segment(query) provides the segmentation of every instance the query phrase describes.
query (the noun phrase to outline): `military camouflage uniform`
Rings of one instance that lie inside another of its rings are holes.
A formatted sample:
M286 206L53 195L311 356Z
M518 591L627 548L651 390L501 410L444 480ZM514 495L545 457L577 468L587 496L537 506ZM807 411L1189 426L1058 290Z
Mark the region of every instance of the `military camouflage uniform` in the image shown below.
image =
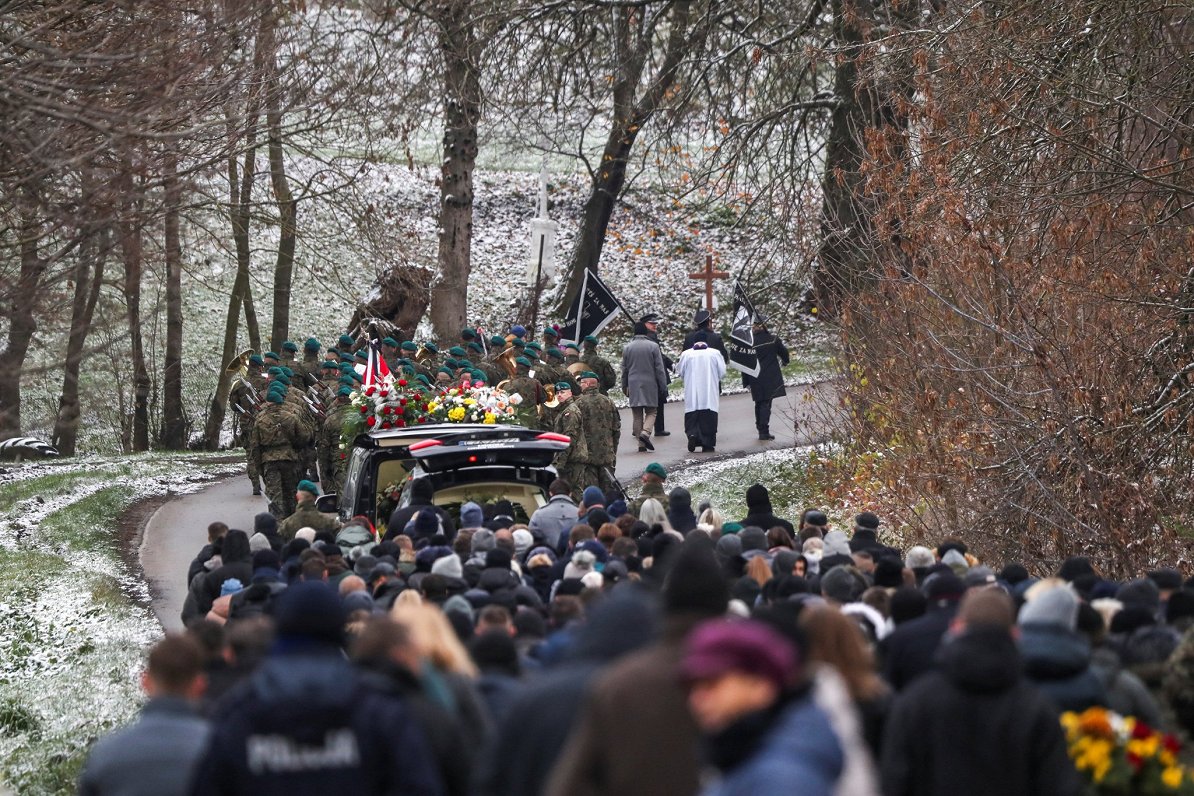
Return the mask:
M288 542L294 538L297 531L305 527L311 527L317 532L327 531L334 534L340 530L340 524L334 515L321 513L316 509L313 501L306 501L296 506L295 511L279 523L277 530L280 537Z
M295 509L295 493L299 479L300 457L298 451L303 445L305 433L293 412L286 404L269 403L259 413L250 438L249 454L252 467L262 474L266 495L274 504L280 516L289 516Z
M331 408L320 429L317 444L319 472L322 490L326 494L340 494L347 463L346 455L340 448L343 426L353 409L349 403L338 404Z
M301 362L297 362L291 366L295 373L295 379L292 384L305 390L310 384L309 376L313 374L316 379L320 378L322 370L322 359L317 352L313 354L308 351Z
M610 390L617 385L617 375L611 363L597 353L595 344L585 342L582 358L598 376L600 384L600 391L604 394L608 394Z
M571 437L570 447L557 456L556 467L562 477L573 485L573 498L579 501L584 487L597 484L603 491L614 489L615 484L610 474L615 471L620 425L620 416L612 401L601 393L597 387L591 387L570 401L557 420L556 431Z
M637 517L641 511L643 503L649 498L653 498L660 502L665 512L669 509L669 501L667 492L664 490L663 485L652 481L643 484L642 490L639 496L632 502L628 508L629 513Z
M530 376L527 368L519 366L517 376L509 381L505 388L505 392L509 394L518 394L523 398L517 410L526 423L535 428L538 423L538 406L546 400L546 396L542 384L536 379Z

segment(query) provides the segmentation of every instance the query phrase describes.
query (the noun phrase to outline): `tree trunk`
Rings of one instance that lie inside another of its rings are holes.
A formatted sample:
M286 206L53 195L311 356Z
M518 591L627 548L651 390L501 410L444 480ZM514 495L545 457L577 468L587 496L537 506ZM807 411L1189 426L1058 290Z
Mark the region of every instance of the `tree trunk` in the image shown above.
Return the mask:
M273 315L270 345L272 350L277 352L289 334L289 318L297 223L297 203L292 194L285 170L282 134L282 96L276 52L276 19L271 11L267 11L262 25L259 45L265 53L268 75L265 104L266 111L268 160L272 187L279 213L280 237L274 275Z
M126 172L121 179L121 216L119 221L121 250L124 267L123 290L126 304L133 370L133 392L134 398L131 449L134 453L149 450L149 398L151 386L145 361L141 328L140 305L142 271L143 267L141 202L134 199L133 176Z
M62 456L72 456L76 454L78 432L81 416L79 397L79 377L86 339L91 329L92 321L103 283L104 267L111 248L111 229L106 226L87 240L80 252L74 275L75 280L71 322L64 363L63 383L52 441Z
M0 441L21 434L21 374L31 340L37 329L35 310L46 263L39 255L40 226L35 203L31 200L20 209L20 275L10 306L9 328L5 347L0 353Z
M261 347L261 337L259 323L256 312L251 282L246 282L244 297L244 310L246 329L250 347L257 353L264 353Z
M438 253L438 278L432 289L430 316L435 335L441 340L454 339L466 322L468 281L471 268L471 239L474 191L473 177L478 150L477 131L481 108L481 86L476 61L478 47L474 28L467 21L466 3L456 3L445 9L440 30L440 48L444 63L444 108L445 114L441 179L440 231Z
M255 176L255 124L255 118L250 123L250 132L239 176L237 178L235 155L231 160L229 181L230 201L230 217L236 253L238 271L250 272L251 266L250 231L252 192ZM246 282L244 297L244 309L246 326L250 345L258 354L262 353L260 332L250 285Z
M181 283L182 259L180 226L181 187L178 179L176 155L168 155L164 165L164 239L166 274L166 344L164 354L163 388L163 411L160 438L162 448L179 450L186 448L186 426L182 400L182 358L183 316Z
M865 48L869 31L876 26L876 5L864 0L833 0L834 35L838 51L851 54L840 56L836 68L834 89L837 103L832 113L822 185L821 239L817 265L813 273L813 289L820 320L832 320L838 316L843 299L866 288L873 281L877 242L870 215L872 205L863 194L862 162L866 156L865 132L883 127L906 127L907 118L896 95L911 96L912 86L907 73L883 77L884 85L874 78L864 79L859 73L859 61L867 55ZM886 14L897 22L907 25L918 20L907 16L910 11L893 5Z
M656 113L677 82L680 67L687 55L701 46L708 33L708 22L692 26L692 2L681 0L673 4L666 25L668 37L656 72L640 98L636 94L653 45L654 31L639 28L643 11L629 6L614 10L619 28L615 33L615 49L620 67L613 90L614 118L600 164L593 170L591 189L576 244L570 256L565 283L556 312L561 316L567 311L580 288L586 270L597 271L610 219L625 185L629 157L638 134Z

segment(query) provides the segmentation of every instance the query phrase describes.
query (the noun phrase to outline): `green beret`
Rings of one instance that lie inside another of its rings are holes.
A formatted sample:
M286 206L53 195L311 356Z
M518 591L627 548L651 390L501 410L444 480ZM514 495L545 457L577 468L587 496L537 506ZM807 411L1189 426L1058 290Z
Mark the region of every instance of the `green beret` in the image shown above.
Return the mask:
M337 392L338 396L346 397L350 397L353 391L350 386L341 386Z
M284 376L284 373L281 367L273 366L268 369L267 373L271 376L274 377Z
M414 342L410 341L404 341L401 345L402 350L407 351L416 352L418 351L418 347Z
M525 348L529 349L533 349L538 352L542 352L542 345L534 341L525 343Z
M346 374L341 376L337 382L344 387L351 387L355 386L355 380L350 376Z
M478 353L484 353L483 347L477 342L474 341L467 344L467 349L474 351Z
M725 522L722 527L722 534L735 534L743 530L743 526L737 522Z
M448 354L453 357L462 357L466 356L465 349L459 346L454 346L448 349Z
M321 348L320 342L315 337L309 337L304 344L305 351L318 352Z
M428 342L424 344L424 348L428 351L434 354L440 354L438 347L434 343Z
M466 327L461 331L460 336L462 339L469 340L474 340L478 338L478 335L475 329L470 327Z
M266 400L271 403L280 404L284 403L285 399L285 395L283 392L275 391L271 391L266 395Z
M351 367L355 360L352 354L348 353L341 353L340 355L341 365L347 364Z
M666 480L667 476L667 473L664 467L660 464L656 462L652 462L646 466L644 472L658 477L662 480Z
M557 391L570 390L572 389L572 385L568 382L564 381L559 381L555 385Z
M321 494L319 488L315 483L305 479L299 481L296 490L300 492L306 492L317 497Z
M416 373L415 368L410 363L402 365L402 369L403 373L410 376L414 376Z
M511 341L512 345L518 348L523 348L526 346L526 342L522 338L516 337Z
M289 376L283 374L275 377L275 381L279 382L287 386L290 386L291 380Z
M577 377L579 379L589 379L600 380L597 374L591 371L584 371L579 373Z
M351 349L355 347L356 343L355 339L347 334L344 334L339 337L339 343L341 347Z
M339 369L343 373L351 373L355 372L355 371L350 361L340 362Z
M583 339L584 342L589 343L593 345L598 345L598 338L593 335L586 335Z
M339 358L340 352L337 348L333 347L329 347L326 351L327 355L329 359L334 359Z
M339 369L339 364L332 360L323 360L321 367L325 369Z
M431 386L431 381L425 374L419 373L415 378L419 381L428 386Z
M355 358L363 361L367 361L369 357L368 353L364 350L356 351Z
M552 327L546 327L543 331L543 335L552 337L559 338L559 332Z
M280 366L282 373L288 378L293 378L295 372L290 368L286 366Z
M552 357L561 359L565 358L563 352L559 349L555 347L550 347L552 348L547 349L546 354L550 357Z
M393 338L388 336L382 339L382 344L391 346L397 348L400 344Z
M264 359L272 359L276 362L280 361L280 356L276 353L271 351L267 352L263 355Z
M298 348L297 344L293 342L288 340L283 342L282 349L284 351L293 352L297 352Z
M487 382L488 380L484 372L476 369L470 370L470 375L473 381L478 382Z
M505 338L499 335L495 335L490 337L490 344L496 346L504 346L506 341Z
M568 342L563 345L563 348L566 350L579 351L579 346L574 342Z
M457 362L454 358L450 358L444 361L444 365L446 368L455 369L459 367Z
M445 366L441 367L437 370L437 373L443 373L449 376L455 376L454 370Z
M456 367L460 369L464 369L471 370L473 367L473 363L467 359L460 359L456 361Z
M525 367L530 368L532 365L531 361L525 357L520 357L515 358L515 363Z
M249 363L254 365L263 366L264 362L263 358L257 354L252 354L249 359Z

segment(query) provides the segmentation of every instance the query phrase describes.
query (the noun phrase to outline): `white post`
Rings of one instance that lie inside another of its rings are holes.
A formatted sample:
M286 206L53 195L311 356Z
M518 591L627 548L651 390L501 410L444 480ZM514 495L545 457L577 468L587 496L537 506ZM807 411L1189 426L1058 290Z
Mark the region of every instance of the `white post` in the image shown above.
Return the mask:
M559 224L548 217L547 178L547 163L545 157L542 163L539 182L538 215L531 221L530 254L527 266L526 283L533 291L538 279L543 279L542 288L546 289L556 283L557 271L555 245Z

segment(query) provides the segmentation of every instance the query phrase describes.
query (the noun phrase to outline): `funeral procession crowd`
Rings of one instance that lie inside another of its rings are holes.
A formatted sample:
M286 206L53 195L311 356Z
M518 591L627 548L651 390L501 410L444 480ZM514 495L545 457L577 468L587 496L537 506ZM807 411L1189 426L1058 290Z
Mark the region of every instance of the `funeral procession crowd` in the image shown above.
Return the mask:
M665 430L662 410L672 369L683 381L688 450L716 450L720 386L731 358L707 311L699 311L674 363L661 349L657 316L641 316L617 363L603 356L597 336L567 341L555 327L489 336L471 327L452 343L342 337L326 351L315 338L245 360L232 397L253 491L264 490L271 506L243 530L212 516L186 574L185 632L168 634L151 648L141 682L148 699L135 722L95 742L79 779L80 794L439 794L493 796L668 796L1082 794L1105 783L1123 784L1122 793L1194 792L1177 738L1194 728L1194 583L1168 568L1117 583L1082 556L1068 559L1045 577L1029 576L1035 561L988 561L956 537L903 548L880 517L867 510L840 524L816 508L780 517L764 483L745 490L746 517L731 517L702 496L668 484L668 469L645 455L632 497L612 480L619 437L627 432L644 455ZM451 512L436 504L426 481L412 481L409 505L345 521L316 509L317 496L339 492L344 476L344 431L364 382L376 368L430 392L498 384L518 401L519 423L569 436L546 502L521 523L509 501L467 502ZM771 401L782 394L787 350L756 312L749 319L759 367L749 376L759 440L771 439ZM633 428L625 430L608 392L618 387L627 398Z

